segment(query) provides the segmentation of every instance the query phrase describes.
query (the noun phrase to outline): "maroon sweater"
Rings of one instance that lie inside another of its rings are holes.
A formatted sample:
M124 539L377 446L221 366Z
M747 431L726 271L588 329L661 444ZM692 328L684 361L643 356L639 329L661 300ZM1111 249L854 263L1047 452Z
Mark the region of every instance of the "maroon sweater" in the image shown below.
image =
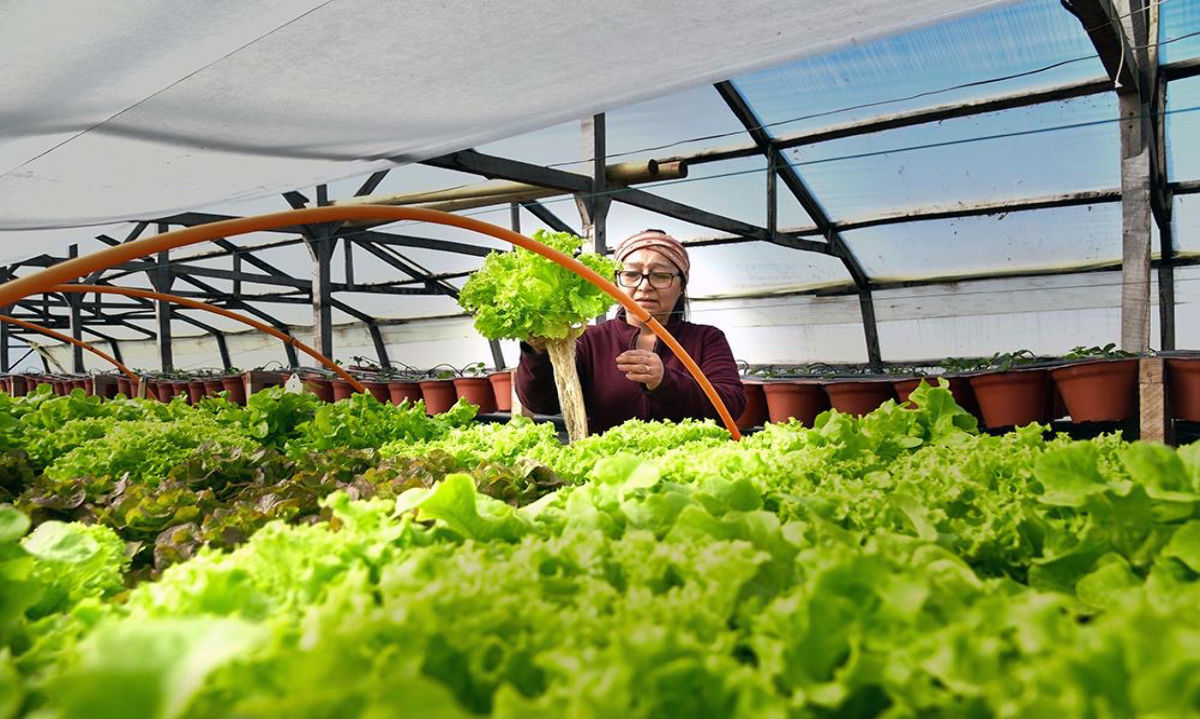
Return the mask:
M612 319L597 325L589 326L577 341L576 361L588 418L589 433L599 433L633 418L645 420L679 420L690 417L719 419L716 409L684 366L659 339L653 350L663 359L664 375L661 384L651 393L644 384L632 382L616 367L616 356L634 348L639 330L622 319ZM737 418L745 408L746 398L732 353L723 333L715 327L675 320L665 326L706 374L733 417ZM516 378L516 391L522 403L537 414L555 414L560 412L552 365L548 354L539 354L523 343Z

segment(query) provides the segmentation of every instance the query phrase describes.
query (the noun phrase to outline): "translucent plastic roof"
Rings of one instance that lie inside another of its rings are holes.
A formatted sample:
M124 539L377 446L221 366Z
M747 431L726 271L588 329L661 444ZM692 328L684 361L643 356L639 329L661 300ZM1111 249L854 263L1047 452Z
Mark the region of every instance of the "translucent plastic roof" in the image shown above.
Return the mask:
M838 233L876 288L874 301L885 360L980 354L1026 347L1039 352L1062 352L1077 344L1104 344L1118 339L1122 218L1120 202L1104 201L976 216L894 221L899 213L952 213L975 204L1022 200L1093 191L1116 192L1121 184L1117 95L1108 89L1079 97L789 147L783 155L831 222L852 225ZM883 116L1103 79L1107 73L1081 23L1056 0L1006 2L897 34L885 35L732 77L731 83L771 137L784 138ZM609 247L642 228L657 227L692 242L694 318L726 329L738 357L754 362L865 361L861 308L844 261L829 254L804 252L761 241L711 244L732 239L723 231L623 204L616 189L607 220ZM604 107L608 163L670 159L716 148L751 145L750 135L712 84L704 83L633 104ZM763 155L751 151L733 159L691 162L686 178L639 184L638 189L760 228L767 224L767 162ZM484 360L485 344L446 317L459 311L447 296L394 296L348 290L337 298L392 325L392 339L420 357L436 348ZM578 119L475 146L480 153L590 175L592 146L585 145ZM1168 85L1166 122L1168 179L1176 183L1200 182L1200 77L1174 79ZM1165 0L1160 3L1160 64L1200 57L1200 0ZM410 163L393 168L374 193L418 192L475 184L481 176ZM1176 270L1178 346L1200 346L1200 268L1185 266ZM393 247L404 262L459 286L481 258L427 249ZM1189 263L1200 254L1200 194L1176 195L1172 226L1175 252ZM821 242L812 219L780 181L776 194L778 227ZM440 226L401 222L378 229L505 250L502 242ZM375 284L406 279L396 268L358 248L353 259L353 282ZM308 278L312 265L303 244L265 250L257 255L286 273ZM287 209L279 195L197 209L240 216ZM372 347L351 313L335 309L340 347ZM313 320L310 306L255 304L304 332ZM559 194L540 203L574 229L581 225L574 197ZM499 225L511 223L508 205L460 211ZM331 199L353 195L365 175L328 183ZM90 230L79 237L45 234L48 249L76 240L86 252ZM546 225L529 211L519 211L520 230L528 234ZM285 236L265 233L237 240L240 246L276 242ZM335 282L349 280L341 248L332 260ZM283 288L246 283L243 292L278 292ZM121 240L130 226L116 225L103 230ZM231 268L229 257L205 261L205 266ZM226 291L232 283L215 279L209 283ZM279 351L246 346L244 353Z

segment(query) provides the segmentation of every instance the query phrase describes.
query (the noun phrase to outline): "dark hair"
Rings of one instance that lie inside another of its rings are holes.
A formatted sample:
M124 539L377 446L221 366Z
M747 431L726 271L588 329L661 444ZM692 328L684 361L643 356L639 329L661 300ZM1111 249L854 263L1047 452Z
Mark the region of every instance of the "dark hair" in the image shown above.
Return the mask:
M688 320L689 308L689 303L687 293L686 278L680 275L681 291L680 295L671 313L671 319L676 319L684 321Z

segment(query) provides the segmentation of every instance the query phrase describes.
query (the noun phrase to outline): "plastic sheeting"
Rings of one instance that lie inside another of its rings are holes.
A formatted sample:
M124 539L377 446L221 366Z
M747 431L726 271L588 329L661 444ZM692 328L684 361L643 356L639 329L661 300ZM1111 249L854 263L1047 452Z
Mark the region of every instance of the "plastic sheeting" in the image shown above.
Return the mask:
M887 282L956 278L938 285L874 291L883 357L896 362L1024 349L1061 354L1076 345L1102 345L1119 338L1120 275L1113 271L983 280L966 279L976 275L1088 269L1120 260L1121 206L1109 203L970 218L911 222L844 231L842 236L874 281ZM880 213L1119 186L1115 96L1106 94L823 143L788 154L818 200L835 220L858 219ZM932 26L779 65L735 78L735 83L767 123L816 115L770 128L781 133L892 112L1096 77L1104 73L1078 21L1053 0L1027 0ZM867 358L857 295L817 296L793 292L850 290L849 277L840 260L753 242L693 248L692 318L725 329L739 358L753 363L860 362ZM702 85L607 112L609 161L647 159L748 140L746 134L711 85ZM359 292L338 297L378 318L407 321L383 330L392 359L413 364L490 362L490 352L465 319L441 317L458 311L449 297L399 297ZM643 186L657 194L755 224L766 223L766 162L754 157L693 166L689 178ZM478 146L482 152L590 173L577 119ZM1168 151L1171 180L1200 180L1200 79L1172 81L1168 95ZM645 227L659 227L685 240L715 237L713 230L617 203L607 217L609 245ZM1200 347L1200 267L1176 269L1178 347ZM478 178L435 168L407 165L393 169L377 192L412 192L475 182ZM1200 254L1200 195L1175 197L1175 250L1184 257ZM375 356L369 334L344 312L334 311L336 357ZM229 338L236 364L246 366L284 359L279 342L239 333ZM1164 40L1197 31L1200 0L1170 0L1162 4ZM478 266L480 258L396 247L405 259L436 272L466 272ZM197 330L176 322L176 364L211 367L217 351L209 338L177 339ZM503 243L442 227L395 222L384 229L504 249ZM309 277L312 265L302 244L267 251L262 257L294 276ZM358 250L353 271L358 283L394 281L402 274ZM310 337L312 316L308 305L258 305ZM780 227L808 227L809 219L781 184L778 194ZM243 215L285 209L281 198L218 204L211 211ZM570 225L580 228L574 198L556 197L542 202ZM1164 45L1164 62L1197 55L1200 39L1184 39ZM152 342L121 343L141 367L158 365ZM896 102L883 101L1007 75L1022 76ZM508 226L508 207L468 210L463 213ZM330 197L351 195L363 179L356 177L330 183ZM238 245L275 241L285 236L265 233L236 240ZM529 234L543 224L521 211L521 230ZM344 255L334 256L334 280L344 280ZM1159 342L1156 307L1150 344ZM29 256L31 243L23 242L14 256ZM247 283L246 292L281 289ZM137 336L124 330L103 328L117 337ZM120 239L128 225L105 230ZM131 276L121 283L145 284L144 276ZM230 268L225 257L206 265ZM831 112L865 102L872 107Z
M0 30L0 228L63 227L148 216L356 175L471 146L813 53L992 5L995 0L914 0L904 3L756 0L733 3L715 0L678 4L618 0L586 5L540 0L518 3L449 2L383 3L366 0L269 0L265 2L148 0L99 5L81 0L30 0L5 4Z

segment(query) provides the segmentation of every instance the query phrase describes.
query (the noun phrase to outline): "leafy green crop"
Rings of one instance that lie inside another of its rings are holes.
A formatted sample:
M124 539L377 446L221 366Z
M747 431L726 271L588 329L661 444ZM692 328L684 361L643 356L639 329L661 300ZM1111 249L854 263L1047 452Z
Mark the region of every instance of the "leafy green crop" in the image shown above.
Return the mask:
M545 424L468 425L469 409L449 420L359 399L305 420L302 405L269 398L256 416L269 430L247 435L251 413L222 405L186 410L182 418L115 418L80 406L62 417L63 437L112 421L112 429L59 455L52 466L121 430L232 434L234 443L204 442L159 473L152 458L117 480L35 478L43 501L82 492L72 512L92 525L58 522L0 505L0 716L481 716L1013 717L1194 716L1200 705L1200 445L1176 449L1106 436L1079 443L1034 425L1000 436L982 435L944 387L921 386L907 407L891 402L861 419L829 411L810 426L775 424L737 444L712 423L637 423L563 447ZM46 400L8 406L20 422Z
M516 248L509 252L488 254L481 268L472 275L460 292L458 304L473 314L476 329L487 339L567 338L572 329L605 312L614 303L610 297L581 277L553 262L523 248ZM605 278L611 278L619 267L617 263L595 253L579 253L583 240L568 233L555 233L539 230L532 238L567 255L579 255L576 259Z

